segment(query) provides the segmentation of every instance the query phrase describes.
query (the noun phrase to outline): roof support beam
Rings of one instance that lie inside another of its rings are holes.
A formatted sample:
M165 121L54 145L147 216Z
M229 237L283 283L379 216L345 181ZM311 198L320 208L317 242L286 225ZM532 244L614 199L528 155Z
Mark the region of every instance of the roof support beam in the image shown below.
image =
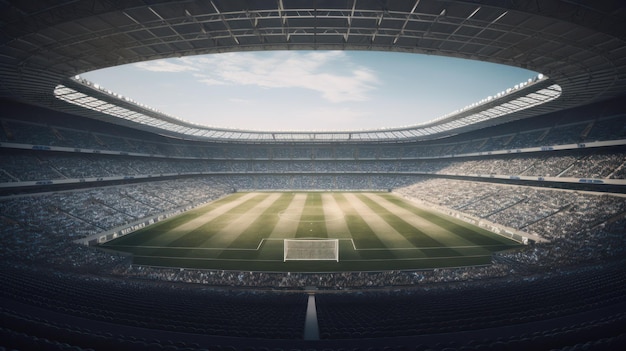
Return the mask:
M240 43L238 39L233 32L229 24L228 23L226 18L217 7L213 1L213 0L209 1L213 7L218 15L220 15L220 17L225 27L232 38L239 46L240 44Z
M290 40L290 36L291 36L287 23L287 19L283 3L283 0L277 0L277 8L279 16L281 20L282 28L282 34L286 37L286 41L289 42Z
M421 0L416 0L416 1L412 9L408 15L407 13L407 17L403 24L401 29L398 33L394 38L393 40L393 44L396 44L400 37L404 34L404 29L405 31L406 27L415 11Z
M352 8L349 16L347 16L347 22L348 24L346 32L344 35L344 41L347 42L350 35L350 33L352 25L352 19L354 16L357 0L353 0Z
M474 16L482 8L479 6L467 17L455 28L455 30L446 37L446 40L441 42L438 47L441 48L441 47L445 42L449 40L459 31L462 26Z
M162 23L166 25L180 40L184 40L184 37L180 35L176 29L172 27L170 23L153 9L151 6L148 6L148 9L156 16L162 21Z
M491 26L506 15L509 11L505 11L492 21L482 28L479 32L474 35L472 39L467 41L457 49L460 51L466 46L466 44L474 40L474 39L478 37L484 32Z

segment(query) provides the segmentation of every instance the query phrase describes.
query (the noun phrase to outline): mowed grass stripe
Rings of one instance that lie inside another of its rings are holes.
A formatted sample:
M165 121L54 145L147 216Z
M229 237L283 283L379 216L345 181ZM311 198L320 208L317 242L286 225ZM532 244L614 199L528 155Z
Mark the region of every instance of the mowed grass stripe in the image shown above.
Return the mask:
M406 238L407 241L417 248L424 247L432 248L439 247L442 249L434 250L428 250L425 254L432 257L450 257L462 255L462 253L448 247L434 238L437 234L429 235L416 228L394 213L388 210L368 197L359 193L358 198L374 212L384 220L399 233Z
M203 213L185 213L169 219L138 230L128 235L118 238L113 241L108 242L102 245L106 247L114 247L118 245L123 246L127 245L130 246L137 246L146 245L146 242L152 238L163 235L172 229L200 216Z
M200 247L211 237L228 225L234 220L254 207L267 198L271 194L253 194L253 197L235 207L229 211L207 222L203 225L187 233L168 243L167 246L184 247Z
M391 251L385 250L386 246L379 238L352 205L350 201L346 198L346 194L333 194L337 205L341 208L344 213L345 219L356 247L364 249L380 249L376 251L370 251L366 250L362 251L357 251L360 257L366 259L393 259L395 257Z
M273 193L268 196L265 199L249 210L235 219L213 236L207 239L200 247L211 247L226 248L248 227L257 219L262 216L263 213L267 208L272 206L281 196L279 193Z
M346 222L343 211L338 205L333 194L322 194L322 198L323 210L325 215L327 232L329 233L329 237L351 239L350 231Z
M302 213L295 237L298 238L308 238L312 237L317 238L327 238L328 234L326 230L325 218L322 206L322 198L320 193L308 193L305 203L305 209Z
M362 193L358 195L352 194L347 194L346 198L350 200L353 207L365 221L368 225L379 238L386 248L391 249L405 249L413 246L405 237L386 221L361 200Z
M292 193L284 193L270 206L267 207L260 216L237 237L229 246L229 248L257 248L261 240L261 239L269 237L280 218L278 214L286 209L292 201L295 195Z
M479 227L464 222L452 217L438 214L421 208L404 199L394 195L388 194L380 195L385 198L390 202L402 207L411 212L439 226L442 226L455 233L462 233L463 237L477 245L482 246L495 246L502 245L503 248L520 246L521 244L502 236L498 235Z
M465 239L461 233L452 232L445 227L439 226L431 222L426 219L416 215L403 207L390 202L385 197L378 195L368 194L367 196L374 202L388 211L403 219L406 223L425 235L429 236L444 246L454 250L464 255L479 254L488 254L491 252L482 246ZM458 246L467 247L462 249L457 249ZM411 206L407 202L406 206Z
M272 231L269 237L271 239L277 239L294 238L296 234L297 230L304 207L307 195L303 193L295 193L288 207L281 213L279 213L279 219Z
M230 203L239 199L245 194L239 193L237 194L232 194L224 198L215 201L203 206L190 210L181 214L138 230L131 234L119 238L102 246L126 245L145 246L164 246L160 240L164 234L164 238L170 238L172 229L186 224L209 212L221 207L226 203ZM171 240L165 239L165 244Z
M256 249L263 238L269 238L280 218L278 214L282 211L286 210L294 198L294 193L284 193L272 205L267 207L262 214L241 233L228 247L232 250L224 251L220 254L219 258L231 259L235 258L246 259L252 259L259 258L260 250L256 251L240 251L231 249Z
M454 249L464 254L444 257L439 246L417 248L381 216L381 210L372 207L357 196L364 196L411 225L416 226L412 216L421 220L413 203L391 194L298 192L294 193L237 193L197 209L190 211L111 242L111 248L135 253L134 263L186 267L272 271L327 271L397 269L413 269L484 264L489 264L491 255L478 255L477 249L484 252L485 247L446 247L447 250ZM354 251L350 240L340 240L340 262L282 262L282 238L295 236L298 231L299 237L338 237L336 231L344 232L346 227L358 250ZM155 239L173 242L192 232L200 229L199 224L206 229L203 239L211 239L205 235L212 235L217 239L224 234L225 240L207 240L202 244L193 246L190 241L182 245L150 245L146 243ZM516 247L516 243L507 246L508 239L478 228L492 236L497 241L496 245L486 244L492 252L499 246L505 248ZM334 231L329 232L328 225L337 212L342 212L345 225L337 226ZM318 223L325 228L320 231L325 236L311 235L311 223ZM452 222L465 227L460 220L441 215L445 222ZM260 250L255 250L263 236L280 240L265 241ZM400 245L398 241L387 248L385 241L390 242L399 238L406 244ZM183 233L174 230L181 226L194 229ZM208 247L209 242L222 242L223 247ZM282 211L289 211L286 219L277 215ZM228 227L231 221L239 221L239 226ZM203 217L212 219L206 223L198 221ZM193 225L185 225L185 221L192 221ZM273 195L272 203L266 200ZM309 227L302 227L302 223L307 223ZM237 220L238 215L246 218ZM225 228L229 232L219 232ZM122 240L131 243L126 245Z
M240 204L246 201L251 196L248 194L242 194L242 195L229 197L216 202L210 206L203 207L200 209L203 213L199 216L170 230L159 235L153 236L143 243L144 246L170 246L170 243L175 240L200 227L209 221L231 210Z

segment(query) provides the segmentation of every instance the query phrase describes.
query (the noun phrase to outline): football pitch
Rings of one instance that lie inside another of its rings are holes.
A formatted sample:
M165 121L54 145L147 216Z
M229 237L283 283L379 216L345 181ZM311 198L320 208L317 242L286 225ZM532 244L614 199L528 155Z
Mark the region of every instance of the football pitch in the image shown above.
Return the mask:
M105 248L133 253L134 264L157 266L254 271L309 272L396 270L463 266L489 264L493 252L519 247L521 244L483 229L421 206L390 193L364 192L243 192L234 194L103 244ZM338 239L339 249L339 261L284 261L283 250L284 239L307 239L311 238Z

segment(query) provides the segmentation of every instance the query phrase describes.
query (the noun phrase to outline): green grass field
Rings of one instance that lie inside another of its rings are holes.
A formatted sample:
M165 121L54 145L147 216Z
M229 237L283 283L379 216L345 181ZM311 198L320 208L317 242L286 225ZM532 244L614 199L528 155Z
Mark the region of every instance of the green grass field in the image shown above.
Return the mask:
M390 193L259 192L237 193L109 242L102 247L132 253L136 264L177 267L257 271L317 272L324 271L360 271L418 269L489 264L492 252L519 247L516 242L456 219L419 206ZM287 238L339 238L339 261L283 261L283 241Z

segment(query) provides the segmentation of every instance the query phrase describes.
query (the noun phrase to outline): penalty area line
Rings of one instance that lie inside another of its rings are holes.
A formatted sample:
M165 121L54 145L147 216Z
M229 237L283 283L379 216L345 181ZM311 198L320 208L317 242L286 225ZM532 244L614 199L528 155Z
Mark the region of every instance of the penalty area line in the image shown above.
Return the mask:
M354 239L338 239L341 240L351 240L354 251L399 251L422 250L429 250L452 249L465 249L488 248L493 247L514 248L520 245L497 244L489 245L477 245L455 246L448 246L426 247L409 247L387 248L388 247L380 248L357 248L355 244Z
M131 245L108 245L105 247L110 249L123 248L155 249L190 250L213 251L217 250L226 251L259 251L266 241L283 241L286 239L280 238L262 238L256 248L237 248L207 247L155 246ZM519 245L496 244L492 245L456 246L421 247L386 248L357 248L354 239L340 238L336 239L340 241L350 241L354 251L399 251L422 250L458 249L474 249L479 248L502 247L504 249L509 247L514 248Z
M203 250L208 251L219 250L226 251L230 250L243 251L256 251L260 248L260 243L257 248L232 248L200 247L183 247L161 246L150 246L128 245L110 245L106 248L116 249L114 248L131 248L152 249L172 249L176 250L180 249L185 250Z
M380 261L378 262L386 261L390 262L397 261L421 261L425 260L448 259L455 259L474 258L491 257L491 255L464 255L460 256L455 256L433 257L407 258L382 259L357 259L359 260L351 259L344 259L339 262L361 262Z
M254 262L283 262L283 260L278 260L256 259L234 259L212 258L208 258L186 257L181 257L177 256L173 257L167 256L153 256L137 255L133 255L133 257L138 258L144 258L167 259L173 259L190 260L213 261L221 261Z
M157 249L194 250L203 250L210 251L214 250L231 251L257 251L261 249L261 247L265 241L283 241L283 239L271 238L262 238L256 248L232 248L210 247L191 247L169 246L156 246L134 245L107 245L106 248L114 249L117 248L129 248L152 249Z

